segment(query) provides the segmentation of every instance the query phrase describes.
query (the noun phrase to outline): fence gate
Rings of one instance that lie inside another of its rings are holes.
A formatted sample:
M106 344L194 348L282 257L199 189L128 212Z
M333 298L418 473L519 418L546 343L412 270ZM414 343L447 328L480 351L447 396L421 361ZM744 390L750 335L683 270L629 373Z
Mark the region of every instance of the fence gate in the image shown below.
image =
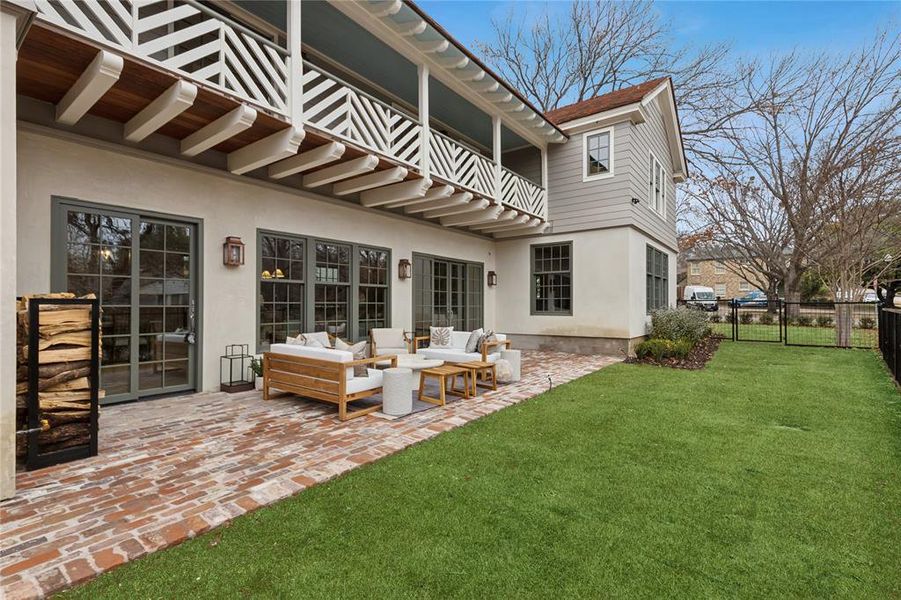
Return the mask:
M733 301L730 307L732 327L732 340L739 341L772 342L781 343L785 341L785 325L784 304L780 301L772 303L762 302L758 305L742 305Z

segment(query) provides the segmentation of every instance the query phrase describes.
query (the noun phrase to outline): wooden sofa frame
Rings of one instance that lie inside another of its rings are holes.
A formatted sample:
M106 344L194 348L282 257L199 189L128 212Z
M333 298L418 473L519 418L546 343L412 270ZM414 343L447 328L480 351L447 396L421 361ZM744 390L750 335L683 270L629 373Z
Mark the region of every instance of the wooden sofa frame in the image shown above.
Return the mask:
M380 409L381 404L348 412L349 403L381 393L382 387L348 394L346 390L346 369L359 365L371 365L374 369L376 363L390 360L392 368L397 366L397 355L387 355L345 362L336 362L294 355L266 352L263 356L263 399L268 400L273 396L269 388L273 387L286 394L293 394L338 405L339 420L344 421L370 413Z
M510 339L506 339L504 340L498 340L484 343L481 352L482 357L481 358L482 362L487 362L487 358L493 348L503 346L505 350L512 348L512 343ZM430 336L417 336L413 338L413 346L412 350L414 354L420 347L420 342L430 340Z

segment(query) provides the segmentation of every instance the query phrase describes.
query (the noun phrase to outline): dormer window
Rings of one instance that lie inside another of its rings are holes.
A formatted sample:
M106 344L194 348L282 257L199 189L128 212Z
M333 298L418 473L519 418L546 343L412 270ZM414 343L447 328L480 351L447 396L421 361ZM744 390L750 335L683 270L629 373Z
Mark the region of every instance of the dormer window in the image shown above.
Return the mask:
M613 128L585 132L583 136L584 152L583 182L613 176Z

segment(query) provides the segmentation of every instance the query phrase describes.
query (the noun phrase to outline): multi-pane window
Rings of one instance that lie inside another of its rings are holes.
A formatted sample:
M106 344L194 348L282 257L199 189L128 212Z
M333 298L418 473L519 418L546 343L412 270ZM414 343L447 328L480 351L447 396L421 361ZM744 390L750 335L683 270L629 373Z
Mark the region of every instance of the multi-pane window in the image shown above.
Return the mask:
M351 246L325 242L315 242L315 271L314 320L313 325L315 331L325 331L334 336L345 338L349 335L349 306L351 282Z
M531 246L532 308L532 314L572 314L572 242Z
M648 312L668 306L668 255L661 251L649 245L646 248L646 308Z
M483 289L482 285L483 279L483 268L481 264L468 263L466 266L466 305L465 329L471 331L483 327Z
M413 254L413 277L414 329L417 335L427 334L431 325L452 326L459 330L473 330L484 326L483 295L483 265L476 263L459 262Z
M720 262L716 262L714 266L714 270L716 275L721 275L726 273L726 268L724 263Z
M361 247L358 251L359 260L357 305L358 321L358 331L360 335L365 335L373 328L387 327L388 321L388 296L389 292L388 251Z
M749 282L745 281L741 281L739 284L739 291L748 292L752 289Z
M259 312L260 330L260 345L265 351L271 343L283 343L287 336L295 336L304 330L305 250L305 243L303 239L271 234L264 234L259 237L261 258L259 278L260 294Z
M607 130L585 134L585 167L584 176L586 179L605 175L612 173L612 152L611 145L612 139L611 130Z
M715 294L717 298L722 298L726 297L727 290L725 283L715 284Z
M691 275L700 275L701 273L701 267L699 263L691 263L690 268Z
M649 206L658 214L665 217L666 213L666 196L665 173L662 164L651 153L649 165Z

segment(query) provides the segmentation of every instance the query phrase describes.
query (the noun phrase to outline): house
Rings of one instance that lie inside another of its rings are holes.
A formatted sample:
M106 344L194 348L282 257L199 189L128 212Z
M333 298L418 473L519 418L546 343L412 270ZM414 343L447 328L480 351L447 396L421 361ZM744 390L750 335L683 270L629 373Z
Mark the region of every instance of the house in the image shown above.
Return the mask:
M672 81L659 79L543 114L410 1L390 0L355 2L282 2L159 0L62 3L39 0L2 0L2 172L0 233L2 301L3 490L10 486L15 337L14 296L52 291L97 292L103 306L102 385L109 403L218 387L220 356L228 344L247 344L258 353L290 334L315 330L359 340L373 327L389 325L422 332L435 323L470 329L483 326L508 333L519 348L549 348L577 352L626 352L646 333L648 310L675 302L675 185L687 176Z
M685 254L685 285L699 285L712 288L716 297L729 299L744 296L754 291L761 291L756 282L764 279L747 260L727 256L723 253L698 251L692 251Z

